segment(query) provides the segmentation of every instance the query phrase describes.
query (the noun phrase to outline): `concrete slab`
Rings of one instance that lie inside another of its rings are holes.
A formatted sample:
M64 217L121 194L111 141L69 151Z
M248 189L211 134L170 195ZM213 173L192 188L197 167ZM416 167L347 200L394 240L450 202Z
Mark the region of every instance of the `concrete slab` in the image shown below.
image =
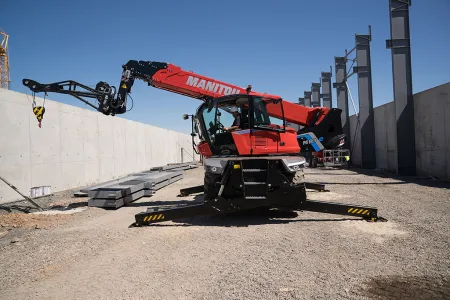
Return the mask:
M116 209L126 205L127 204L135 201L145 196L145 194L144 190L141 190L134 193L118 199L106 199L92 198L88 200L88 206L90 207L111 208L116 208Z
M88 192L88 196L92 198L113 199L118 199L132 194L136 192L144 189L144 183L138 183L140 184L124 185L114 185L93 189Z

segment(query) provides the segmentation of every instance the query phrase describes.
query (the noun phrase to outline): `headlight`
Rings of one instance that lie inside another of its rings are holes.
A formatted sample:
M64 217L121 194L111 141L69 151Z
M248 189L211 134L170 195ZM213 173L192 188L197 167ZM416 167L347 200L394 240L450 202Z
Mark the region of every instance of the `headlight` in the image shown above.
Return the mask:
M288 159L282 159L283 164L286 170L289 172L293 173L299 171L305 167L305 165L306 161L304 157L298 156L297 157L293 157Z
M218 174L222 174L227 161L218 159L216 158L208 158L204 160L204 170L207 172Z

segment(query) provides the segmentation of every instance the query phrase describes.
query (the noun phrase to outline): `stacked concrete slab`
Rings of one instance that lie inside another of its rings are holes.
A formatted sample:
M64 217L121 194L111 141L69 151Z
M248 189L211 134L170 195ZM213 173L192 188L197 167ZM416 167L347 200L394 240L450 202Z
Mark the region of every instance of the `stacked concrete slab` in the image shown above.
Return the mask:
M184 174L183 170L191 169L197 167L195 163L186 163L182 164L175 164L152 168L148 171L133 174L119 179L113 180L84 188L74 193L75 196L89 196L88 205L92 207L113 208L119 208L144 197L152 196L156 191L183 178Z

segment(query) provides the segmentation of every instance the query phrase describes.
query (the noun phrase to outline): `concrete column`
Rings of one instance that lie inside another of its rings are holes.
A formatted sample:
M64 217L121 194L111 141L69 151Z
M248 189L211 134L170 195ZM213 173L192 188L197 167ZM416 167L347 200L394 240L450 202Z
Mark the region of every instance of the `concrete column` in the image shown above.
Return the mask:
M371 66L370 47L371 35L363 35L355 34L356 50L356 57L357 65L354 69L354 73L357 73L358 79L358 89L359 109L360 123L359 127L361 139L361 168L373 169L376 168L375 134L374 119L373 102L372 87Z
M311 97L312 93L309 91L304 91L305 106L310 107L311 107Z
M331 85L331 81L332 73L330 72L322 72L321 75L321 80L322 92L321 96L323 100L323 106L328 108L332 108L332 102Z
M414 107L412 81L409 18L409 7L411 4L411 0L389 0L390 16L390 23L391 39L386 41L386 48L391 49L392 57L393 87L396 119L396 127L397 165L397 173L400 175L416 175L416 157L415 140Z
M315 107L319 107L321 106L320 99L320 90L321 84L319 83L312 83L311 89L312 95L312 102L311 100L312 105L310 106Z
M346 82L347 75L346 62L346 57L335 57L335 65L336 81L333 85L334 88L336 88L337 98L337 106L341 111L341 121L343 129L343 133L347 136L347 141L343 148L350 149L351 142L350 127L349 109L348 100L348 92Z
M300 105L304 106L305 104L305 98L299 97L298 100L299 105Z

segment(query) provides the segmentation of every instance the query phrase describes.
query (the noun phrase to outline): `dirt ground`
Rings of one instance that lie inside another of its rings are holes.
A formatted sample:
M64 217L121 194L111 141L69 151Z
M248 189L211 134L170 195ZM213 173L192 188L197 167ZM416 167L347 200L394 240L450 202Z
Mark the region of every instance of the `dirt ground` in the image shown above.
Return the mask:
M70 198L70 192L59 193L50 199L42 199L40 203L58 207L70 205L72 209L59 214L0 214L0 299L307 299L450 299L450 184L428 179L395 178L382 174L364 173L351 170L307 170L307 181L325 183L330 192L308 191L308 198L314 200L336 201L377 207L380 215L389 221L372 223L349 217L300 211L297 216L280 215L225 217L198 217L187 220L160 223L147 227L129 227L134 221L134 215L148 207L182 203L194 197L176 197L180 188L201 184L203 180L203 169L187 170L185 178L157 192L153 197L143 198L128 206L113 211L87 207L87 198Z

